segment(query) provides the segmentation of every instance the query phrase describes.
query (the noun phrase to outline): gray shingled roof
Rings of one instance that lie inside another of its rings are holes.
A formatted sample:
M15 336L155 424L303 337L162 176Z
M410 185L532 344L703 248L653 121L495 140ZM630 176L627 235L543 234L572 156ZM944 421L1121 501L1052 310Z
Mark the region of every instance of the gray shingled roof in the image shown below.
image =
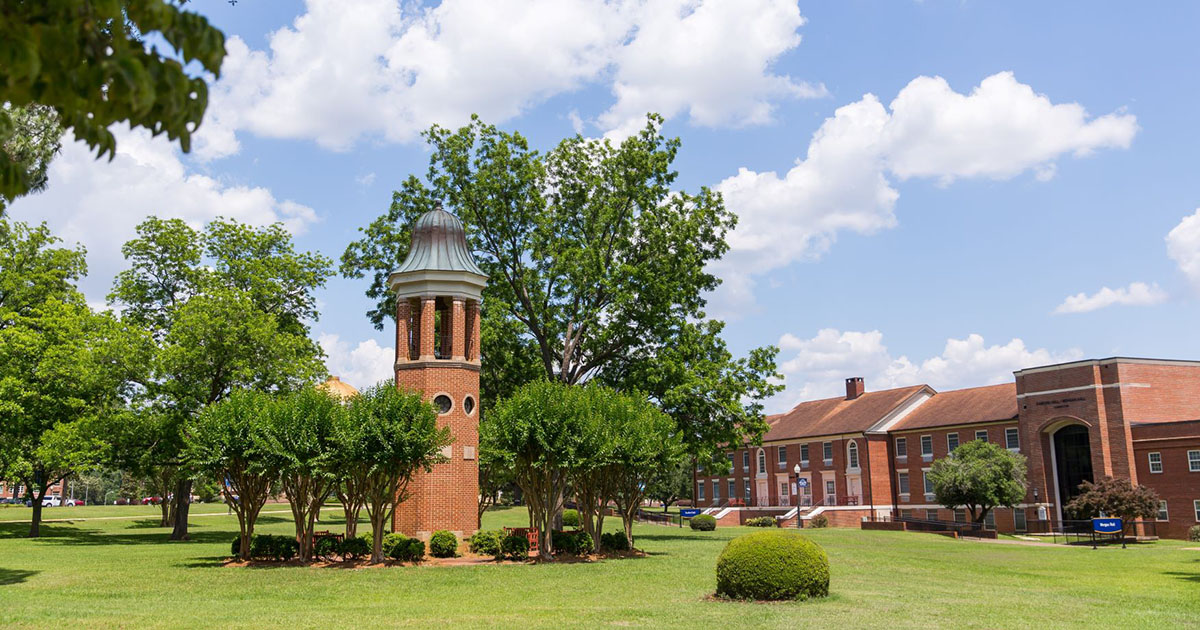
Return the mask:
M464 228L459 218L439 207L422 215L416 222L412 231L412 245L405 261L391 273L393 274L427 270L468 272L482 276L487 276L476 264L466 244Z

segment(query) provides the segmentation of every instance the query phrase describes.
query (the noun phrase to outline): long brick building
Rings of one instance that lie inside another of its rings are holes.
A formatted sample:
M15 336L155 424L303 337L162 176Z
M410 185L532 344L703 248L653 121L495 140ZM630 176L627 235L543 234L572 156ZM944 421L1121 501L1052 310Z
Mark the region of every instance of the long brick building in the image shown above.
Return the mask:
M987 520L999 532L1025 532L1032 523L1063 520L1062 506L1077 493L1080 482L1110 475L1153 488L1162 500L1156 529L1159 536L1181 538L1200 521L1200 362L1129 358L1108 358L1029 368L1015 372L1013 383L940 392L926 385L867 392L861 378L846 379L846 396L803 402L788 412L768 417L769 429L760 446L749 445L730 454L731 475L711 476L700 470L695 473L695 502L729 524L766 514L804 523L823 513L833 525L856 525L866 517L907 516L940 520L963 520L965 516L938 505L926 475L933 463L970 439L986 439L1027 457L1028 495L1015 509L998 509Z

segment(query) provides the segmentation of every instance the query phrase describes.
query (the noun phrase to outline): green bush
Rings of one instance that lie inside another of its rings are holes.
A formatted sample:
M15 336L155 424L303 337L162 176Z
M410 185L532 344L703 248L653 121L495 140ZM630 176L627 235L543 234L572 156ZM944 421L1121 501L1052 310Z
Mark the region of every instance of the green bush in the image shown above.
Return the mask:
M692 530L701 531L715 531L717 524L716 519L714 516L706 514L700 514L690 519L690 526Z
M385 534L382 541L381 550L385 557L393 557L393 552L396 546L406 540L408 538L399 532Z
M580 526L580 519L579 512L575 509L564 509L562 520L563 527L569 527L576 528Z
M473 554L497 557L502 555L502 542L505 535L502 530L480 530L471 536L468 542L469 549Z
M323 537L315 540L313 554L317 558L329 561L338 553L340 542L336 538L330 537Z
M430 539L429 546L429 552L433 557L442 558L449 558L457 555L458 541L456 537L452 532L445 530L440 530L433 533Z
M240 544L241 540L239 535L234 537L231 547L231 555L235 557L239 556L240 552ZM251 539L251 549L253 549L253 540L254 536L252 534Z
M339 555L346 560L357 560L370 555L372 548L372 541L363 536L356 537L348 537L343 540L339 546Z
M253 534L250 539L250 557L253 559L266 559L271 556L273 543L269 535L259 534Z
M717 559L717 595L734 599L757 600L788 600L805 599L828 596L829 590L829 563L825 553L818 545L796 532L787 530L757 532L738 537L729 542Z
M776 526L776 521L773 517L767 516L761 516L748 519L745 521L744 525L754 527L772 527Z
M555 552L576 555L586 555L592 551L592 539L584 530L576 530L574 531L552 531L552 544Z
M1189 529L1188 540L1192 542L1200 542L1200 525L1194 525Z
M809 522L809 527L814 528L824 528L829 526L829 522L828 517L823 514L820 514L813 518Z
M610 532L601 534L601 542L602 548L612 551L629 551L628 541L623 533Z
M394 559L404 562L420 562L424 559L426 548L424 542L416 538L408 538L396 544L389 555Z
M250 559L287 561L295 557L299 550L299 544L292 536L278 535L255 534L250 537ZM235 537L231 545L231 553L236 557L240 552L240 539Z
M505 537L502 542L502 550L504 554L508 559L522 561L528 559L529 555L529 541L522 535L512 534Z

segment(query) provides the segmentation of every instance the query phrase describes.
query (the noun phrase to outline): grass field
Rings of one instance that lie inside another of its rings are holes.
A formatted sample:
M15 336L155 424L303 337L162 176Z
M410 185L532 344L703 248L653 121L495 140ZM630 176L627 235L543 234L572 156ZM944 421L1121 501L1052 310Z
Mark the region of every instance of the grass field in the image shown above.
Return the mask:
M714 628L1047 628L1060 627L1161 628L1200 627L1200 552L1174 541L1099 550L956 541L928 534L830 529L807 531L831 556L832 597L810 603L756 604L713 601L715 559L727 540L750 529L725 528L709 533L649 525L637 528L638 544L649 557L575 564L345 569L297 567L239 568L221 566L238 526L219 506L195 506L192 522L193 542L171 544L157 522L157 508L143 506L46 509L47 518L104 518L45 524L42 540L23 539L27 524L0 523L0 628L393 628L583 628L600 626ZM260 531L290 533L290 514L279 512L263 516ZM520 525L523 509L489 512L484 526ZM24 508L0 509L0 522L27 518ZM334 507L323 526L340 527ZM286 504L265 511L287 511Z

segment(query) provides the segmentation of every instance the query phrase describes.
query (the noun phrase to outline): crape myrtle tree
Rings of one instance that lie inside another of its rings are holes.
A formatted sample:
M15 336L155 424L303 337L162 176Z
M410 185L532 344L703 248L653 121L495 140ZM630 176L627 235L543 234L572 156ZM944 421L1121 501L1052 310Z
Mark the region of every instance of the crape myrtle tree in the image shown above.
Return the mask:
M1124 537L1134 521L1140 519L1156 519L1159 508L1159 497L1153 490L1141 485L1134 485L1130 481L1106 476L1095 482L1084 481L1080 486L1081 493L1065 505L1066 512L1075 518L1084 519L1106 516L1123 518L1122 538Z
M433 465L444 461L440 451L451 443L449 428L437 428L437 411L416 392L401 390L386 380L350 399L336 429L336 454L333 465L353 492L355 501L366 508L373 532L371 562L376 563L383 561L382 540L397 505L408 498L408 483L418 471L430 471Z
M216 79L225 55L224 35L201 15L181 9L187 0L10 0L0 4L0 138L0 205L44 184L44 165L56 149L57 131L48 152L19 138L29 132L28 120L21 117L36 108L51 109L55 126L60 125L97 152L99 157L115 155L116 141L108 127L121 121L157 134L165 134L186 152L208 104L204 71ZM146 36L154 36L155 46L147 45Z
M620 393L610 390L594 388L606 393L599 407L603 422L610 427L606 434L612 438L611 457L614 472L612 489L614 502L623 524L625 536L631 550L634 544L632 528L638 510L644 501L649 484L661 471L675 469L684 459L682 442L672 419L642 395ZM602 530L597 529L593 535L594 541ZM595 506L602 512L605 504Z
M963 507L968 511L973 522L982 523L990 511L997 507L1012 507L1024 499L1026 492L1026 457L995 444L981 440L972 440L956 448L952 454L935 462L928 473L934 487L934 492L938 502L951 510Z
M623 391L645 391L681 425L679 433L693 452L710 458L721 445L759 437L767 429L757 402L775 391L768 379L775 376L775 348L757 349L744 359L734 359L719 336L721 324L705 319L705 295L720 283L706 268L728 250L726 235L737 223L719 194L704 187L695 193L674 189L677 174L671 167L681 143L661 136L662 117L650 115L643 130L618 143L578 136L564 140L544 155L530 149L523 135L501 131L476 119L456 132L436 125L424 134L432 153L425 179L410 175L394 194L390 210L363 229L363 236L343 253L341 271L348 277L372 276L367 295L377 303L367 316L379 329L394 316L395 304L385 278L407 256L412 221L439 202L455 210L467 229L468 243L490 282L484 291L481 348L484 365L508 356L522 372L510 384L525 382L529 365L536 366L543 378L572 385L595 379ZM483 377L484 407L490 390ZM514 334L489 334L489 330L512 330Z
M164 421L162 430L153 434L159 459L155 465L169 469L178 465L183 445L182 426L191 418L238 387L267 392L293 391L325 375L321 349L309 336L308 323L319 319L314 295L331 273L331 261L317 254L295 250L290 233L280 224L257 228L231 220L217 219L200 232L178 219L165 220L151 217L137 227L138 236L121 248L130 266L118 275L108 301L122 308L122 319L147 331L155 343L141 402ZM174 528L171 539L187 539L188 505L193 479L188 475L174 476ZM130 444L130 449L144 451L149 445Z
M265 393L251 390L237 389L222 400L206 407L199 414L188 418L183 431L186 445L183 454L184 467L190 472L204 474L223 480L225 499L239 519L240 556L244 561L250 558L250 539L253 534L256 521L279 476L278 459L272 456L268 427L270 407L278 403Z

